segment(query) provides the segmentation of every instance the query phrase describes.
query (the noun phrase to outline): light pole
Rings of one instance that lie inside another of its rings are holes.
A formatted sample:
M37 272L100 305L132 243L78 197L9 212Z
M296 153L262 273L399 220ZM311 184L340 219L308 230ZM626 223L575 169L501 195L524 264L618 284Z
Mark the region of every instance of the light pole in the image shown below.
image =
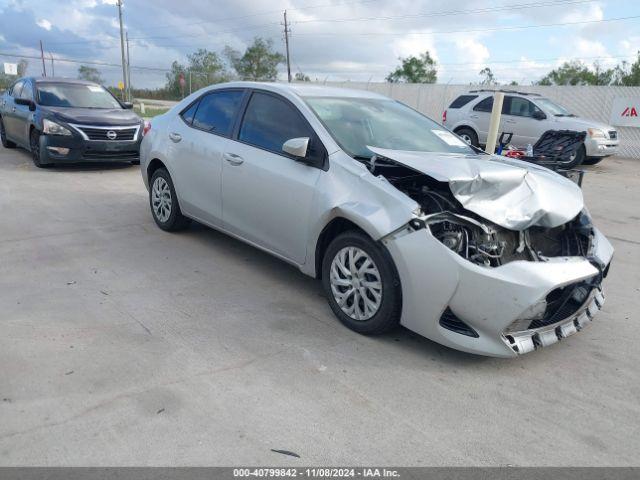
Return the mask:
M128 83L127 78L126 68L125 53L125 45L123 28L122 7L123 0L117 0L118 11L119 17L120 35L121 43L121 50L122 68L123 78L124 92L126 92Z

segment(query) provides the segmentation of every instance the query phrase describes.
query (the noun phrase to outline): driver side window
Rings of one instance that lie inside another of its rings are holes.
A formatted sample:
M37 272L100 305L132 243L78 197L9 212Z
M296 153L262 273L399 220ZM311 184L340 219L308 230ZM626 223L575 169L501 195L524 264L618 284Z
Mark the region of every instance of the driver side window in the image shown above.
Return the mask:
M25 82L23 86L22 90L18 98L29 100L33 100L34 98L33 93L33 89L31 83L27 82Z
M540 109L527 99L520 97L509 97L505 98L505 102L507 102L508 108L505 113L509 115L519 116L524 117L533 117L535 111L540 111Z
M246 110L239 133L239 140L274 152L281 153L284 142L292 138L303 137L311 137L311 133L297 111L286 102L272 95L256 92L252 96Z

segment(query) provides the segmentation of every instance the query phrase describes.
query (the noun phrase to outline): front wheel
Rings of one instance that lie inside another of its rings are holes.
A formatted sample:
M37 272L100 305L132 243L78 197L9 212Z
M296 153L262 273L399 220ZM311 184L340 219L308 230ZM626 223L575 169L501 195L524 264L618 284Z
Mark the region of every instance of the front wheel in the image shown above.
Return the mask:
M323 259L322 272L322 282L332 311L345 326L359 333L372 335L386 332L396 327L400 319L402 300L400 280L391 256L383 246L373 241L366 235L357 231L348 231L337 236L329 245Z
M50 163L46 163L42 161L42 154L40 146L40 134L36 129L32 129L30 136L30 148L34 165L39 168L45 168L51 165Z
M562 163L562 167L569 169L576 167L582 164L585 160L586 154L586 150L584 145L581 145L576 152L571 155L567 161Z
M182 214L171 177L166 169L160 168L154 172L150 182L149 197L150 205L153 217L159 228L166 231L177 231L186 228L191 221Z

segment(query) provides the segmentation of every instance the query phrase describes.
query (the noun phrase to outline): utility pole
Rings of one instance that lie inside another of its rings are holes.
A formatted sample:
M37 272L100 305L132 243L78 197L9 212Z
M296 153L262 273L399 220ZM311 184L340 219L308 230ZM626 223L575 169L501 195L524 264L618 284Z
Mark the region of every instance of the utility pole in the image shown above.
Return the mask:
M43 75L43 77L46 77L46 69L44 56L43 45L41 39L40 41L40 46L42 63Z
M56 77L55 76L54 58L53 55L50 51L49 54L51 62L52 77Z
M287 12L285 9L284 14L284 31L285 37L286 53L287 73L288 77L288 81L290 84L292 80L290 64L289 38L290 30L288 23L287 16Z
M125 55L124 34L123 29L122 6L123 0L117 0L118 11L119 17L120 37L121 41L121 54L122 64L123 78L124 92L126 92L128 83L127 80L126 66Z
M129 45L128 30L126 33L126 49L127 71L127 99L130 103L131 99L131 79L130 60Z

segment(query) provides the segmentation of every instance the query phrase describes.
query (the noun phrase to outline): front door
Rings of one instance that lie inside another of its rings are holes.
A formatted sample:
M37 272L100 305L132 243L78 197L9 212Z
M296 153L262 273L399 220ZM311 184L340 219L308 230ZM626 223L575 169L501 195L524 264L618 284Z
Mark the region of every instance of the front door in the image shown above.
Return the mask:
M505 99L505 107L503 110L503 120L506 130L513 132L512 144L520 148L526 148L528 144L534 145L541 136L548 128L548 123L543 120L534 118L535 112L543 112L529 100L521 97L507 96Z
M3 121L5 128L5 132L9 140L16 142L21 142L18 139L19 134L18 129L18 120L17 122L18 115L17 111L20 106L15 103L15 99L20 97L25 81L21 80L14 84L10 95L6 96L6 102L3 109Z
M282 151L282 145L291 138L311 137L310 150L320 154L323 149L311 128L296 107L277 95L261 92L254 92L250 99L238 132L237 141L231 141L223 161L222 189L223 203L223 220L226 229L256 244L299 264L305 261L309 222L308 218L315 196L317 182L323 171L294 159Z

